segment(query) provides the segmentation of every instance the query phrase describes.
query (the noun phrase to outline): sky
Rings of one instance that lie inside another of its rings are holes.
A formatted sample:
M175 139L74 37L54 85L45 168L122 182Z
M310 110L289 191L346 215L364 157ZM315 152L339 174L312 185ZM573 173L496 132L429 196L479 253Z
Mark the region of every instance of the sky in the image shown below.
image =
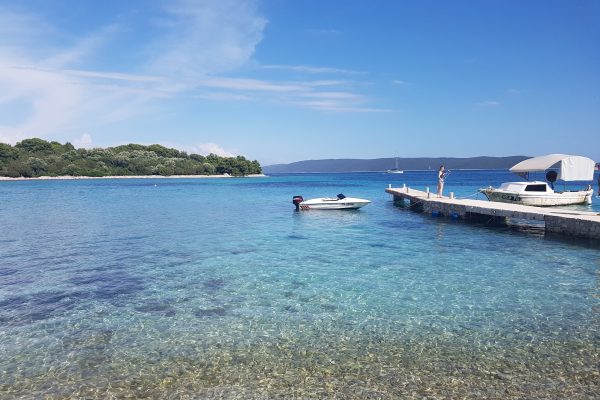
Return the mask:
M331 0L126 0L0 0L0 142L12 144L29 137L73 143L76 147L106 147L129 143L160 144L200 154L241 155L265 165L311 159L340 158L508 156L562 153L588 156L600 162L600 0L385 1Z

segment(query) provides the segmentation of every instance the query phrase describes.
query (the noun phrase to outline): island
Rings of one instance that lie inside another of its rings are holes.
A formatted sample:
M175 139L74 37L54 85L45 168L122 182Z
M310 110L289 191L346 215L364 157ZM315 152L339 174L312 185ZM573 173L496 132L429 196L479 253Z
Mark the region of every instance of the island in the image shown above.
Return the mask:
M337 173L360 172L384 172L391 169L395 169L407 171L424 170L437 170L441 164L450 169L498 169L505 170L518 163L530 157L521 155L516 156L496 157L483 156L462 158L448 157L434 157L404 158L400 157L371 159L328 159L299 161L287 164L277 164L264 166L263 170L267 173Z
M48 141L38 138L24 139L13 146L0 142L0 177L10 178L67 177L128 177L141 176L145 177L174 176L232 176L236 177L258 175L262 175L262 168L258 161L251 161L242 156L232 157L223 157L213 154L205 155L193 154L156 144L147 145L131 144L105 148L76 148L69 142L64 144L54 141Z

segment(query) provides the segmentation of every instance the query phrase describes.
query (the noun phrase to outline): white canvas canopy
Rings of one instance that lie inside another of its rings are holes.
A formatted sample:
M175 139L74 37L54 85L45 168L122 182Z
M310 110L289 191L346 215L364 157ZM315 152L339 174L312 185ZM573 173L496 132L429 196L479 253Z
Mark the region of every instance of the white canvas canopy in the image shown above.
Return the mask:
M558 179L565 181L586 181L593 180L595 162L587 157L559 154L551 154L543 156L535 157L523 161L510 168L510 171L521 175L530 172L544 171L558 164Z

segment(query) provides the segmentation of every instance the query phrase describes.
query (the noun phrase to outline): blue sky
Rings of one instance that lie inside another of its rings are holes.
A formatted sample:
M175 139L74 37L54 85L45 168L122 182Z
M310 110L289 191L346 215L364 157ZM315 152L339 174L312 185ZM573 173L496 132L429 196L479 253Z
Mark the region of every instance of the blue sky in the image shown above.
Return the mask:
M0 0L0 142L12 143L34 136L62 142L70 141L79 147L104 147L127 143L159 143L193 152L227 155L240 154L267 164L308 159L443 156L577 154L600 160L600 2L595 0L555 1L390 1L285 1L103 0Z

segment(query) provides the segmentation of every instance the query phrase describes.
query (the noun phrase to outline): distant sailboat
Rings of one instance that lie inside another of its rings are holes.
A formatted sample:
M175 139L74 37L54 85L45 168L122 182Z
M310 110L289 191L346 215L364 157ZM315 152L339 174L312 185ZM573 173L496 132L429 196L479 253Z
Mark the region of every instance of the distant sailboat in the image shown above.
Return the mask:
M396 158L395 161L395 167L396 168L387 170L387 173L392 174L401 174L405 171L398 169L398 158Z

